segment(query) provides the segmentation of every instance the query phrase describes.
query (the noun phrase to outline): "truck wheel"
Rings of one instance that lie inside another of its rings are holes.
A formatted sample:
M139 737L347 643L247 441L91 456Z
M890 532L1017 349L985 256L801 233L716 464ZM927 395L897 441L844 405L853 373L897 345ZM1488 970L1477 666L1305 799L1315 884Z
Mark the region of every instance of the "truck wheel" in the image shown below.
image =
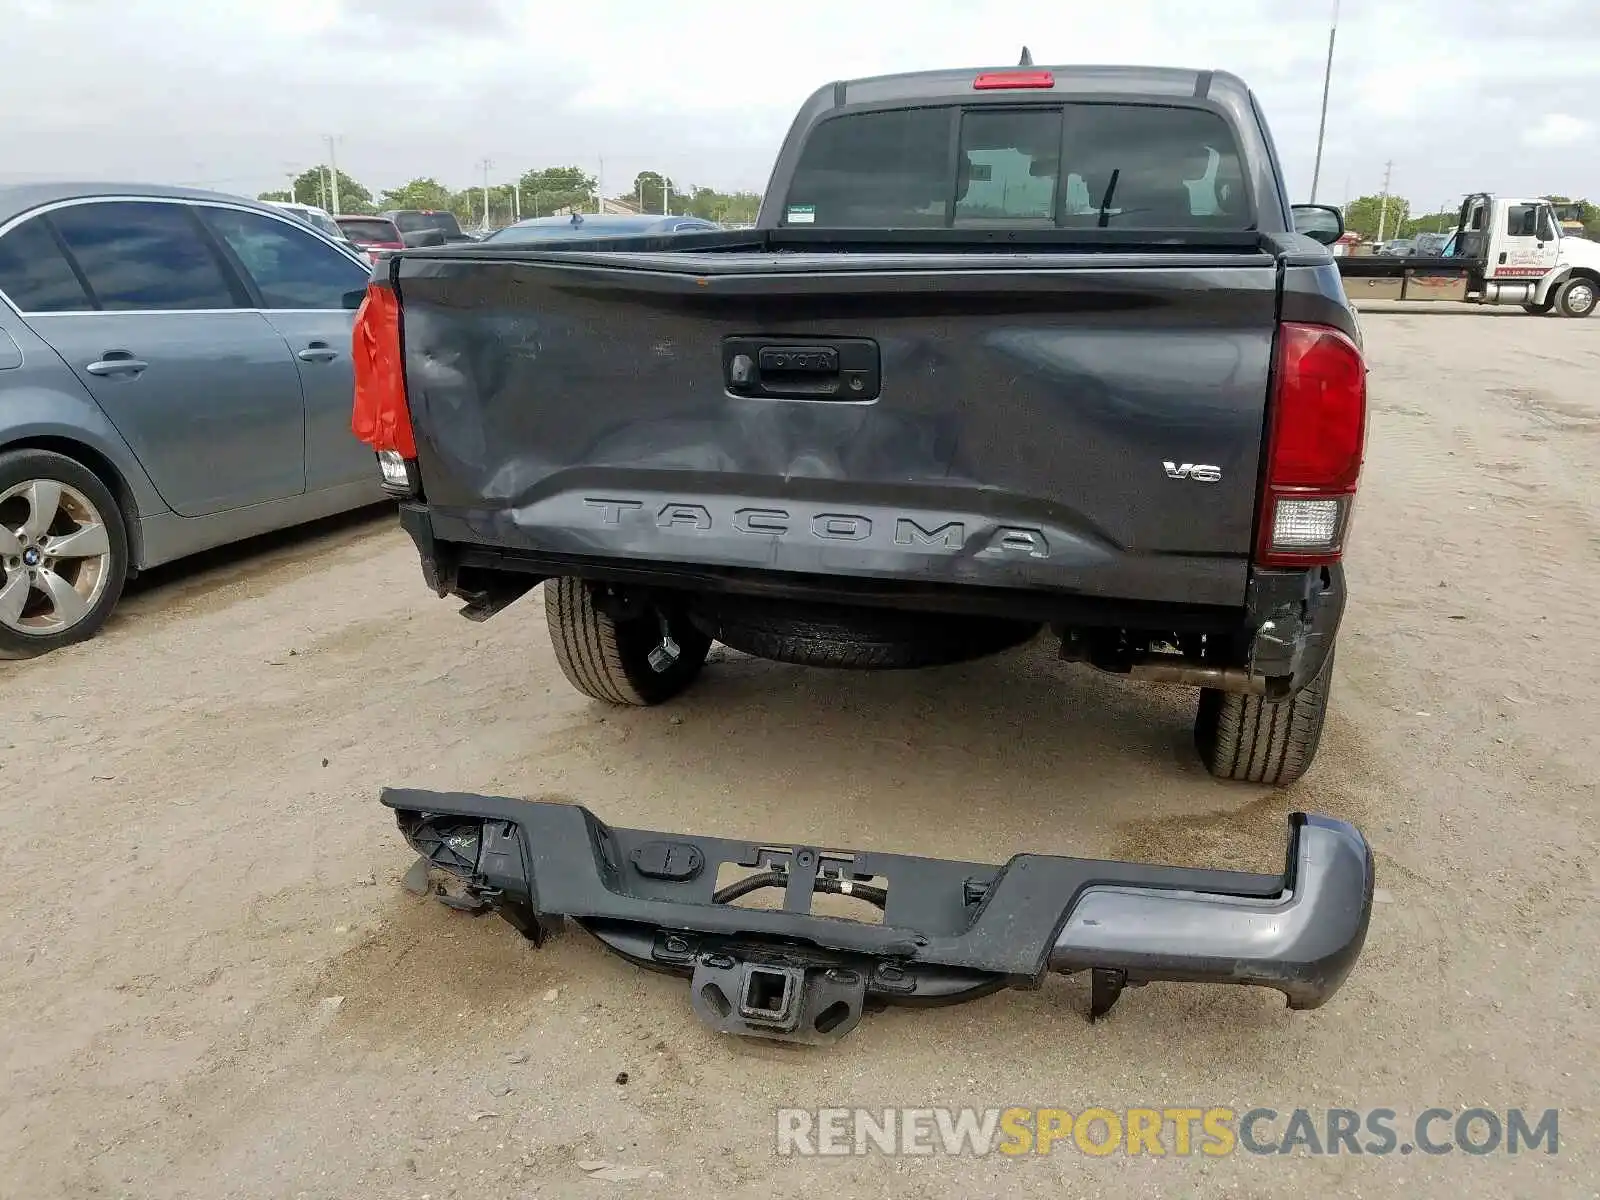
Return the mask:
M68 456L44 450L26 449L0 453L0 659L30 658L92 637L104 624L121 595L130 562L126 530L116 498L95 474Z
M1556 299L1556 307L1562 316L1572 318L1588 317L1596 307L1597 291L1595 282L1587 277L1574 277L1562 285Z
M1194 730L1196 746L1209 772L1220 779L1287 786L1300 778L1310 766L1317 751L1327 711L1334 655L1331 648L1320 671L1301 691L1274 703L1261 698L1202 688Z
M661 613L649 607L640 616L619 620L598 608L590 588L579 578L564 577L548 581L545 586L546 620L558 663L571 685L588 697L618 705L656 705L678 696L700 675L712 642L680 614L667 619L664 633Z
M1524 311L1531 315L1547 315L1552 309L1554 301L1548 299L1543 302L1522 304Z

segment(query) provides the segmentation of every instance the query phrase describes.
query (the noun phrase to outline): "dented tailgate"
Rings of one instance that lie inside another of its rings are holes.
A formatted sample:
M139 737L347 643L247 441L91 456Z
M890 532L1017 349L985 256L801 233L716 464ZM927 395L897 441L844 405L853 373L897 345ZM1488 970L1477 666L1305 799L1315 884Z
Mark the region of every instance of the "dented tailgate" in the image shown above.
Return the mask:
M1133 254L501 253L489 257L403 256L398 266L408 397L434 536L441 540L563 555L1061 591L1138 600L1237 605L1244 599L1277 303L1277 272L1271 256L1237 251Z

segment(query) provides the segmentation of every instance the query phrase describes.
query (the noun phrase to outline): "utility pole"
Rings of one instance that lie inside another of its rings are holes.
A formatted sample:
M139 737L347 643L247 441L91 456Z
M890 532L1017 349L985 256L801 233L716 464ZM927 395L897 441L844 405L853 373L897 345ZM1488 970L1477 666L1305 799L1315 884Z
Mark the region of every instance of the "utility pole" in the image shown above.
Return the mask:
M603 213L604 195L604 181L605 161L603 156L598 159L599 167L599 172L597 176L596 193L596 214Z
M1390 192L1390 183L1393 163L1390 159L1386 164L1380 203L1380 220L1377 233L1376 241L1381 244L1384 239L1384 235L1386 223L1387 206Z
M1316 202L1322 156L1336 34L1339 9L1339 0L1334 0L1332 20L1330 27L1318 134L1310 199L1311 204Z
M670 215L670 182L663 174L662 178L663 188L663 216Z
M329 173L331 180L331 195L332 207L331 212L335 215L339 214L340 208L338 185L338 173L335 150L336 137L330 134L326 139L329 155Z
M492 160L486 157L481 163L483 172L483 192L484 206L483 225L486 229L490 224L490 194L489 175L492 165Z

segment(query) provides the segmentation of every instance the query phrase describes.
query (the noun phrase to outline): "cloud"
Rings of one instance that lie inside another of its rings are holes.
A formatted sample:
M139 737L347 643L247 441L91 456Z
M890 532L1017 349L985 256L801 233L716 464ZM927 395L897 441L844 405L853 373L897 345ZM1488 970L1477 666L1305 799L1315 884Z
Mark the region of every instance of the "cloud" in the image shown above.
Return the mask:
M1593 122L1564 113L1555 112L1546 114L1522 135L1524 144L1532 147L1547 148L1568 147L1592 138L1594 134Z
M1025 43L1038 63L1131 63L1227 69L1249 82L1267 115L1295 200L1309 195L1331 4L1264 0L1119 0L1115 5L1044 5L1028 0L920 0L909 22L906 1L808 0L802 20L772 6L700 13L648 0L280 0L216 5L202 0L0 0L6 12L0 108L0 178L89 177L193 183L248 194L278 186L287 173L322 161L325 135L339 135L338 164L375 191L428 175L456 187L480 182L486 157L497 180L548 164L579 164L620 193L646 168L666 172L680 184L760 188L796 108L815 88L837 79L928 68L1013 64ZM1600 49L1600 0L1545 0L1515 9L1498 0L1364 0L1345 4L1340 18L1318 200L1376 192L1391 158L1395 188L1421 210L1470 191L1600 197L1600 155L1572 152L1594 133L1586 123ZM61 86L62 62L71 62L71 87Z
M333 0L339 15L362 35L383 40L408 41L422 38L437 39L441 37L475 40L504 33L516 27L510 9L502 0Z

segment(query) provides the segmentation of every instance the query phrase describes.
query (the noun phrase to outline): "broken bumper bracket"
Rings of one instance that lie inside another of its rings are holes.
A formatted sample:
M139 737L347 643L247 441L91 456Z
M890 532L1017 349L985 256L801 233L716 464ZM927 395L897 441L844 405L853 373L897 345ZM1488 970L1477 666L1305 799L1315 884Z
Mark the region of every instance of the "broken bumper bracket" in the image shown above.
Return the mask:
M1362 835L1345 821L1292 813L1285 870L1278 876L1020 853L1002 866L608 827L579 805L389 788L380 797L434 873L448 878L452 907L499 913L536 943L567 917L637 965L690 978L692 1008L703 1021L722 1032L791 1041L828 1042L847 1034L873 1007L956 1003L1006 987L1037 987L1046 973L1091 973L1089 1016L1103 1017L1127 986L1157 981L1246 984L1279 990L1292 1008L1318 1008L1338 989L1360 956L1374 894L1372 853ZM811 900L821 892L868 897L883 910L879 925L814 913ZM757 887L782 889L782 907L752 908L730 902ZM747 887L716 887L722 863L748 871Z

